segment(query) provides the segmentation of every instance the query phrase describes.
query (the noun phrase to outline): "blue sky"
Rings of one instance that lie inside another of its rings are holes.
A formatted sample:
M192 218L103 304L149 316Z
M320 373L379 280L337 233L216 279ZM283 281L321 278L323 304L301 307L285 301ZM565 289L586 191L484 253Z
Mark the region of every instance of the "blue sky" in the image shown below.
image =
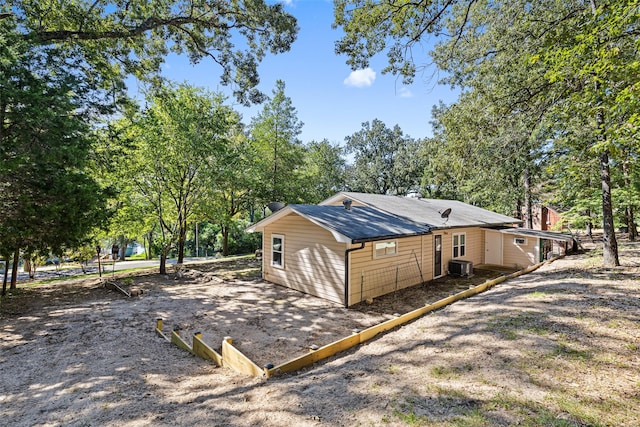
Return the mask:
M299 34L290 51L284 54L267 56L259 66L260 90L270 96L278 78L286 83L285 94L290 97L300 119L304 124L300 138L304 143L326 139L333 143L344 144L344 138L360 130L363 122L380 118L389 128L398 124L405 134L415 138L431 136L431 108L441 100L449 104L458 96L446 86L437 85L432 70L427 70L424 76L418 76L410 87L404 87L400 79L392 75L383 75L379 73L386 64L384 55L373 59L370 69L353 72L346 63L346 57L334 54L334 42L340 38L341 30L332 30L333 14L333 4L331 0L288 0L286 10L298 19ZM184 57L170 56L165 63L163 74L170 79L226 93L231 93L219 84L220 68L210 60L205 60L194 66ZM262 107L245 108L240 105L234 105L243 115L243 120L247 125ZM429 61L426 50L422 62Z

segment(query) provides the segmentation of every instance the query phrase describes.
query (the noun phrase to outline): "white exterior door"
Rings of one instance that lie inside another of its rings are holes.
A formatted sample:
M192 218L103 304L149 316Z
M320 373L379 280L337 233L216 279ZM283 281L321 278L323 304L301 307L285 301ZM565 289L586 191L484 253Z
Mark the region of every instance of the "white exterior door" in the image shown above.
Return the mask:
M502 265L503 261L503 237L501 232L489 230L485 230L485 264Z

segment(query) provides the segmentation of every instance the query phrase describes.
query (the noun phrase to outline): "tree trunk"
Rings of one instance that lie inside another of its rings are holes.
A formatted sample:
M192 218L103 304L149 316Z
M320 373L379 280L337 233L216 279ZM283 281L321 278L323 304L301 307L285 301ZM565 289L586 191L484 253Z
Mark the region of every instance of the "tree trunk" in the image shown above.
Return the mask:
M147 239L147 245L148 245L146 249L147 260L151 260L153 256L152 251L153 234L153 230L152 230L150 231L149 231L146 237Z
M10 288L11 290L15 290L17 287L18 266L19 262L19 254L20 250L16 249L14 253L12 269L12 276Z
M186 234L187 230L186 223L185 223L181 221L180 226L178 244L178 256L177 263L181 265L184 261L184 251L186 239Z
M603 250L604 266L607 267L619 266L618 249L614 226L612 205L611 186L611 181L608 149L599 154L600 168L600 177L602 192L603 233ZM598 106L595 115L597 137L600 142L606 142L604 108L600 105L601 101L599 93L602 89L599 81L594 83ZM597 10L596 0L590 0L591 12L596 16Z
M163 249L161 252L160 256L160 260L159 273L162 275L167 275L166 264L167 255L166 250Z
M619 266L618 249L614 226L612 206L611 187L611 183L608 152L600 153L600 173L602 188L603 231L603 248L604 266L607 267Z
M9 261L9 257L5 255L5 261L3 278L2 295L3 296L7 295L6 294L7 283L8 277Z
M229 254L229 246L228 242L229 236L229 227L224 225L220 228L222 228L223 244L223 253L222 251L223 256L228 256Z
M533 229L533 213L531 195L531 180L528 167L524 169L524 198L526 221L526 228Z
M586 232L589 237L591 241L591 243L594 243L593 235L592 230L593 232L593 224L591 220L588 220L588 221L586 225ZM587 213L590 218L590 212L588 209Z
M123 236L121 236L120 240L120 244L118 257L120 261L125 261L126 259L126 251L129 241L128 239Z
M637 231L635 226L634 213L633 205L629 204L626 208L626 216L628 233L628 237L629 241L635 241L637 236ZM629 170L629 166L628 161L622 161L622 169L624 178L625 188L628 192L632 188L632 184ZM629 157L629 153L625 153L625 157Z
M629 241L635 242L634 241L636 240L637 236L637 230L635 225L634 212L633 206L629 205L627 208L628 231L628 235Z

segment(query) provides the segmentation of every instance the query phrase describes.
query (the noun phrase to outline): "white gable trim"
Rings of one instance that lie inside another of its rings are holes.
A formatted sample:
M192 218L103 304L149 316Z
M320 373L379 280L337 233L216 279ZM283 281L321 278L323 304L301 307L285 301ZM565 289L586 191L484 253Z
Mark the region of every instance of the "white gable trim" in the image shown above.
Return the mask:
M278 220L291 213L294 213L325 230L329 231L337 242L346 243L352 243L352 239L318 222L299 212L290 206L286 206L255 224L245 229L246 232L262 232L266 226Z

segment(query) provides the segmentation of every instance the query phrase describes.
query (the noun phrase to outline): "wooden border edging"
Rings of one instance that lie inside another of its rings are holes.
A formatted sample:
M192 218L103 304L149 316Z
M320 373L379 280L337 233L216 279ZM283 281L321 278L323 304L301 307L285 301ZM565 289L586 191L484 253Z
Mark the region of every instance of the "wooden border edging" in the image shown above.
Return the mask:
M238 372L258 377L261 377L265 375L265 371L257 365L232 345L232 339L229 337L225 337L222 342L222 356L223 366L231 368Z
M118 291L128 297L132 297L131 296L130 292L127 291L120 287L116 282L108 280L107 279L104 283L105 288Z
M155 330L156 334L180 348L189 352L206 360L212 360L219 366L223 366L222 360L222 356L201 340L201 332L194 333L193 340L193 345L191 346L179 335L180 329L176 327L172 332L170 339L163 332L163 319L159 318L158 317Z
M219 366L223 366L223 361L222 356L201 340L201 335L199 332L194 334L193 339L193 343L192 350L193 354L202 358L206 360L211 360L215 362Z
M179 334L179 329L176 329L172 331L171 336L171 342L180 348L189 352L189 353L193 353L192 349L191 348L188 343L181 338Z
M172 341L162 332L163 326L163 320L162 318L158 318L156 321L156 326L155 330L156 334L163 338L167 341Z

